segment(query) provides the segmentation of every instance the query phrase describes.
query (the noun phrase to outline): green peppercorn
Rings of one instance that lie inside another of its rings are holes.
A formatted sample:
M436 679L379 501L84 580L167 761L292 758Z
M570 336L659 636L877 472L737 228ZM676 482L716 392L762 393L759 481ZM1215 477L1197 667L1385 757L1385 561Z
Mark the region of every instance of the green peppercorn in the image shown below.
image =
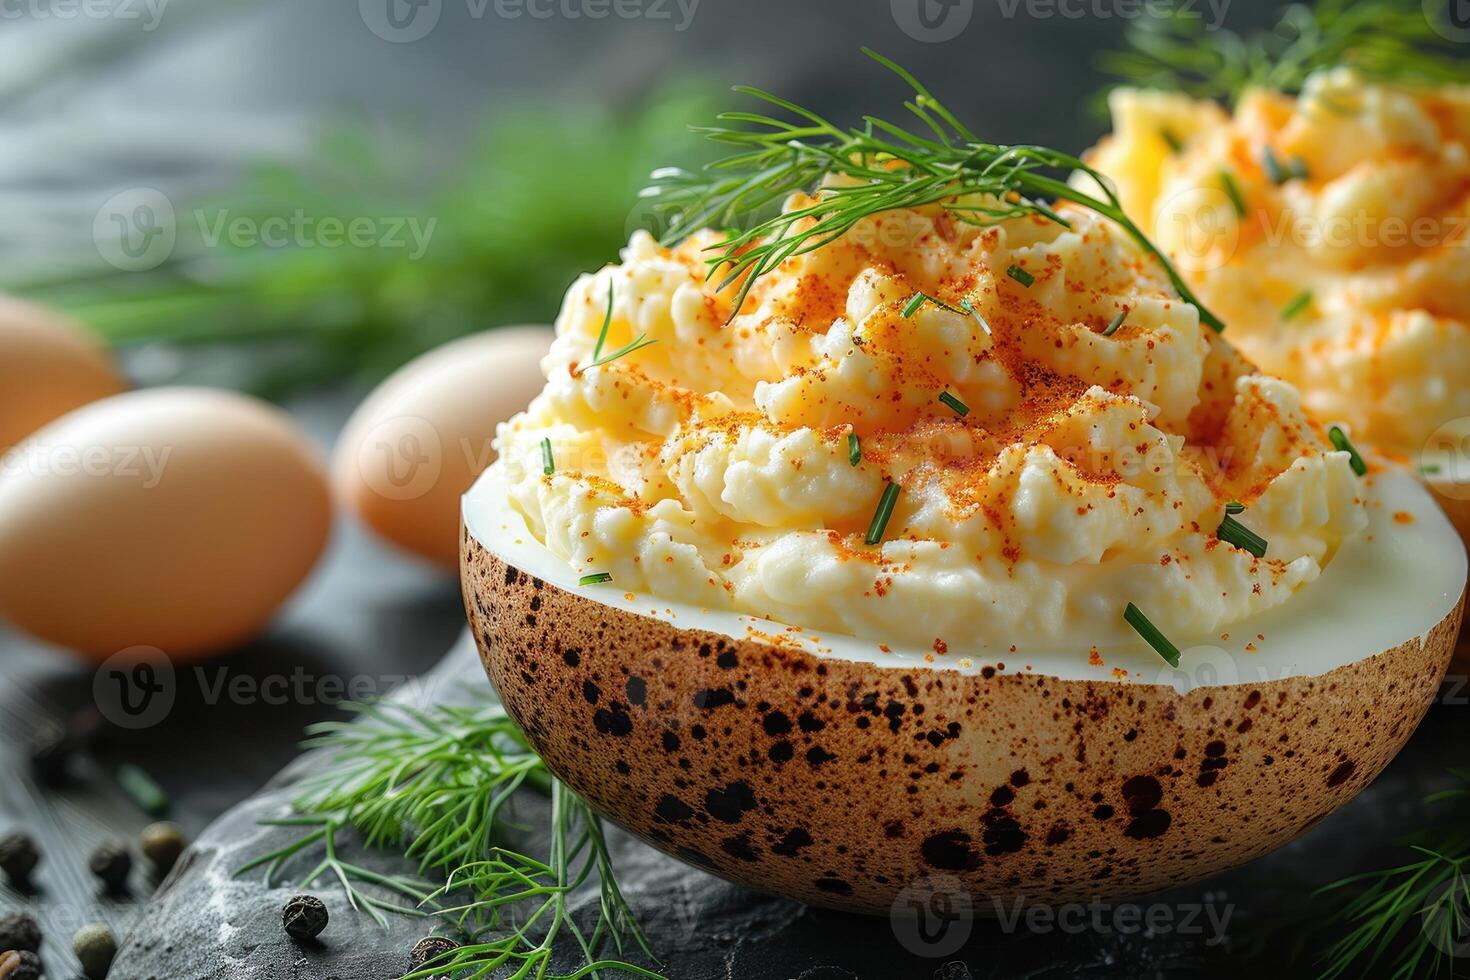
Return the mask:
M444 958L458 948L458 944L446 937L440 936L428 936L418 941L410 953L410 966L414 971L433 964L443 965Z
M126 890L127 882L132 866L132 858L125 845L117 841L108 841L100 845L94 850L89 859L89 868L94 875L99 878L109 892L120 893Z
M36 953L29 951L8 951L0 955L0 980L40 980L44 972L41 960Z
M73 950L81 964L85 976L91 980L102 980L106 977L117 950L115 937L106 925L99 923L86 925L76 933L73 939Z
M29 883L31 874L40 860L40 853L32 837L22 831L13 831L0 838L0 868L11 883L23 890Z
M188 844L179 827L169 822L159 822L150 825L143 830L140 836L140 846L143 853L153 867L158 876L165 876L173 867Z
M36 921L32 916L22 913L12 913L0 917L0 950L8 950L38 952L42 941L42 934Z
M289 900L283 908L282 917L283 926L287 934L298 940L309 940L319 935L326 927L329 919L328 910L322 901L314 896L306 895L298 895Z

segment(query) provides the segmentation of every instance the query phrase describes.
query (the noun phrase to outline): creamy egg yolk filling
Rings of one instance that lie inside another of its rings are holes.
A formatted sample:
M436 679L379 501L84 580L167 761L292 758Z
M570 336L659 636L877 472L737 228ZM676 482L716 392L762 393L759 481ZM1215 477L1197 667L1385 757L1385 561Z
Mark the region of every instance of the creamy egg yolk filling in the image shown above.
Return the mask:
M1113 181L1129 214L1176 261L1202 300L1229 324L1231 341L1264 370L1297 384L1312 415L1349 422L1355 437L1412 461L1440 426L1470 414L1470 182L1470 86L1401 88L1373 85L1340 68L1311 77L1299 98L1261 90L1245 93L1234 112L1174 93L1118 89L1110 99L1115 129L1087 158Z
M1257 373L1175 296L1160 267L1116 226L1088 210L1064 208L1070 229L1036 215L982 228L956 221L938 207L870 216L844 236L759 277L739 312L707 273L705 249L721 237L705 232L670 250L640 231L615 265L574 283L559 315L542 394L497 432L509 502L544 546L583 575L609 576L614 588L952 655L1040 646L1074 648L1138 640L1123 613L1132 601L1167 635L1205 637L1286 600L1318 576L1344 540L1366 526L1362 482L1303 410L1291 385ZM1231 501L1246 505L1236 519L1269 544L1264 558L1216 536ZM870 545L881 501L897 492L890 518ZM609 361L605 357L641 336L655 343ZM603 363L592 363L612 295Z

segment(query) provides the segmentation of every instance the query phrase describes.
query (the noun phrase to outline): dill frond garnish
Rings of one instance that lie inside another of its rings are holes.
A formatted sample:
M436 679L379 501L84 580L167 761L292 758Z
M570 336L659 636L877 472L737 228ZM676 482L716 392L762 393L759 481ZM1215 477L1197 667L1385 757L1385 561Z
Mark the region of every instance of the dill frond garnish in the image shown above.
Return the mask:
M1372 976L1403 980L1441 975L1445 962L1456 963L1455 952L1470 932L1470 836L1463 821L1463 804L1470 800L1470 771L1451 769L1458 784L1425 800L1428 805L1452 801L1462 804L1461 819L1433 830L1421 831L1405 843L1417 858L1399 866L1344 878L1315 891L1313 898L1328 900L1353 893L1331 917L1331 922L1346 924L1348 931L1324 950L1319 980L1335 980L1349 976Z
M721 289L740 283L730 315L737 313L755 282L791 257L811 252L843 236L862 220L878 213L940 204L955 220L985 227L1015 217L1039 216L1068 228L1071 224L1046 201L1069 201L1112 220L1159 263L1179 296L1199 309L1201 320L1217 331L1224 326L1197 298L1169 260L1127 215L1109 182L1078 158L1046 147L984 143L906 69L865 47L864 53L900 78L913 92L904 104L915 122L913 130L869 114L860 127L842 128L813 111L758 88L739 86L735 91L761 101L792 118L742 111L719 114L720 125L696 130L716 141L736 147L734 154L696 171L673 168L657 170L643 196L668 225L661 240L671 245L706 227L741 228L710 248L709 272ZM1077 171L1094 177L1102 198L1070 185L1066 177ZM785 199L798 192L814 195L810 203L770 216Z
M1372 80L1429 84L1470 80L1470 64L1463 56L1463 46L1441 32L1449 25L1447 0L1322 0L1312 5L1298 3L1286 7L1272 29L1243 34L1210 23L1196 8L1176 2L1169 16L1137 18L1127 33L1128 50L1104 53L1099 60L1100 67L1125 85L1181 91L1195 98L1232 101L1254 86L1297 95L1311 73L1338 66L1350 66Z
M552 776L503 707L489 704L472 708L439 706L426 710L389 702L352 708L365 717L354 723L335 722L314 726L306 747L328 753L330 763L303 784L290 815L262 823L302 829L300 838L239 868L237 876L263 867L268 886L299 862L309 869L293 879L302 889L317 880L333 880L344 888L351 907L386 925L388 915L433 916L464 934L469 940L430 968L409 973L408 978L513 976L563 980L610 971L657 979L660 974L636 965L602 958L606 949L622 957L626 945L636 946L654 962L645 938L617 885L598 816ZM551 796L549 854L539 859L507 849L503 840L516 792L529 787ZM338 834L350 828L368 847L392 849L418 862L418 878L384 876L339 857ZM585 885L597 887L597 914L590 929L573 916L573 893ZM567 950L580 952L581 966L556 967Z
M605 314L593 352L593 359L586 365L577 370L584 370L605 365L646 347L656 344L657 340L647 339L645 335L641 335L623 347L606 355L602 354L613 319L614 287L610 282Z

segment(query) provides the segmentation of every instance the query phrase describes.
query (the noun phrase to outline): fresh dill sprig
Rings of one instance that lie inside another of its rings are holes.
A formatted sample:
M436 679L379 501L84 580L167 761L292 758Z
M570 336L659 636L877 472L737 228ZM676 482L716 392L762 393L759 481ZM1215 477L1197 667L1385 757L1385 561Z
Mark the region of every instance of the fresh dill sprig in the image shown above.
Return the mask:
M813 111L758 88L740 86L734 90L766 103L795 120L754 112L725 112L716 118L725 125L697 129L715 141L736 147L734 154L697 171L674 168L656 170L643 196L668 225L662 241L673 244L706 227L741 228L710 248L709 273L724 288L739 283L731 314L737 313L755 282L791 257L808 253L839 239L862 220L883 212L940 204L955 220L983 226L1022 216L1037 216L1071 227L1046 201L1070 201L1112 220L1159 262L1179 296L1199 309L1201 320L1218 331L1224 326L1196 297L1170 262L1126 214L1109 182L1076 157L1046 147L998 145L981 141L906 69L865 47L864 53L900 78L914 93L904 105L918 125L916 131L869 114L861 127L842 128ZM1091 174L1105 196L1099 197L1068 184L1068 173ZM796 192L814 195L809 203L765 218L770 210Z
M1296 95L1313 72L1345 64L1376 80L1406 83L1438 83L1470 80L1470 63L1463 58L1462 47L1440 31L1448 24L1449 0L1322 0L1312 5L1299 3L1287 6L1273 28L1243 35L1207 20L1197 4L1176 3L1168 16L1136 18L1127 32L1128 50L1104 53L1099 60L1100 67L1126 85L1180 91L1196 98L1234 101L1248 88L1261 87Z
M646 977L660 976L643 967L602 957L609 947L619 958L630 943L654 960L615 879L598 816L552 776L512 720L500 706L415 708L388 702L354 708L364 717L354 722L316 725L306 746L329 754L328 765L302 785L291 815L267 824L304 828L301 838L240 868L239 875L264 866L268 884L297 862L316 860L296 882L301 888L318 879L334 878L345 888L351 905L385 924L387 914L438 916L471 938L448 958L410 976L488 977L506 965L514 968L507 976L568 980L614 970ZM514 795L527 786L551 795L549 854L542 860L507 849L501 842ZM434 884L380 875L338 857L337 833L353 829L367 846L393 849L418 862L418 874ZM599 915L590 931L573 920L572 898L577 889L596 883ZM553 954L570 943L582 953L583 965L571 974L552 974Z
M1440 839L1421 833L1419 841L1408 845L1418 858L1396 867L1345 878L1319 889L1312 897L1330 899L1349 891L1356 891L1332 917L1333 923L1347 923L1348 932L1324 950L1319 980L1335 980L1347 976L1375 976L1398 980L1437 976L1446 960L1454 961L1454 952L1470 931L1470 835L1462 821L1450 824ZM1459 782L1455 787L1427 798L1426 803L1470 800L1470 771L1449 770Z
M609 283L606 311L594 349L592 361L578 369L583 370L608 364L634 352L657 343L657 340L647 339L645 335L641 335L620 349L604 355L602 352L606 342L613 318L614 290L613 283Z
M437 896L466 891L475 896L470 902L443 910L466 931L472 931L475 920L501 921L503 909L523 907L529 911L501 937L462 945L446 957L408 975L402 980L424 980L445 976L479 978L493 976L498 969L513 969L507 977L547 977L558 940L571 940L583 954L584 965L566 978L595 977L605 970L662 980L662 974L626 962L600 958L599 950L610 944L621 957L625 934L652 960L652 955L616 883L599 821L573 793L558 782L551 785L551 850L546 862L499 848L488 859L467 865L455 872ZM574 892L596 876L600 887L600 917L590 933L577 924L570 902Z

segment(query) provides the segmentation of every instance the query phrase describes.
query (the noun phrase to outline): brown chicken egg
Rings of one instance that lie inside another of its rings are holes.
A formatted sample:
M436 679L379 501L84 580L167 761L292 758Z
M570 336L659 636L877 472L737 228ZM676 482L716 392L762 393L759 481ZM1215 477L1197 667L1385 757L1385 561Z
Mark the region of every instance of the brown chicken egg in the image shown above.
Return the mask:
M491 444L497 425L522 409L545 383L538 366L554 339L550 328L531 326L500 328L458 340L423 355L384 381L354 413L338 443L332 467L333 488L338 501L384 539L451 570L458 562L459 499L495 457Z
M40 427L81 405L121 392L128 387L102 345L80 326L47 308L0 294L0 455Z
M102 658L135 646L155 646L171 658L187 658L236 645L257 633L314 566L327 540L331 521L330 497L317 451L280 410L246 396L214 390L181 388L146 390L115 396L76 410L33 434L0 461L0 615L42 640Z

